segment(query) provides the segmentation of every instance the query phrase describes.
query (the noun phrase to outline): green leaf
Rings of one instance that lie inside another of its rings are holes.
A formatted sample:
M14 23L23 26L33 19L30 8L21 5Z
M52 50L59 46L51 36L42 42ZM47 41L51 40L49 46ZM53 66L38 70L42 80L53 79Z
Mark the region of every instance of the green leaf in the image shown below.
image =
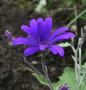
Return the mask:
M85 62L82 66L83 78L82 84L81 88L84 90L86 90L86 64Z
M59 82L55 82L57 83L52 83L52 86L54 90L58 90L60 86L61 86Z
M65 68L63 75L60 77L60 81L59 82L61 85L66 84L70 87L70 90L77 90L76 86L77 88L77 83L75 74L74 69L70 68L66 67L68 68Z
M47 79L41 75L40 75L36 73L31 74L36 77L36 78L40 83L44 85L49 86L48 83Z
M62 47L67 47L71 45L70 43L66 42L64 43L57 44Z
M54 90L58 90L58 89L61 85L66 84L70 87L70 90L78 90L76 89L77 85L77 82L76 81L74 69L70 68L65 68L63 75L59 78L60 80L60 81L52 83L52 86ZM38 73L33 73L33 74L40 83L44 85L49 86L47 79L41 75L37 74Z
M48 80L47 82L46 78L41 75L37 74L38 73L33 73L33 74L40 83L49 87ZM58 82L54 83L52 83L52 86L54 90L58 90L59 86L60 88L60 83Z

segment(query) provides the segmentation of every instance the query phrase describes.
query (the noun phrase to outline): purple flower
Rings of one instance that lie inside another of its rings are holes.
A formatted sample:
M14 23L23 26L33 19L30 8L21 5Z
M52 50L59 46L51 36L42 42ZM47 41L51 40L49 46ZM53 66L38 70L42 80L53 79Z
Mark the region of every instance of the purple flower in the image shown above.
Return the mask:
M69 28L67 27L61 27L55 30L55 32L52 31L52 18L47 18L44 20L41 18L36 19L38 20L32 19L29 24L30 25L22 25L21 28L26 34L27 32L27 37L22 37L14 38L16 39L12 41L13 45L17 45L24 44L29 46L26 50L25 48L24 54L25 56L29 56L39 51L44 51L42 50L49 49L53 54L57 55L55 54L59 54L62 58L64 55L64 49L58 45L54 44L57 42L61 42L60 41L69 39L75 37L75 36L74 34L70 32L65 32L69 30Z
M64 85L63 85L58 89L61 90L70 90L70 86L69 88L66 84Z

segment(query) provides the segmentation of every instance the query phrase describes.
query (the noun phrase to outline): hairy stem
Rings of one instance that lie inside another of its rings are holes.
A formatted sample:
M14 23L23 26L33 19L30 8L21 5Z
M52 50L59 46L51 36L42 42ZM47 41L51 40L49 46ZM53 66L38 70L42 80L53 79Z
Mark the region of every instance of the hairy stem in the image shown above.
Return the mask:
M73 45L71 45L72 49L74 53L74 57L73 55L72 57L75 63L75 72L77 83L78 86L77 87L78 90L82 90L81 87L81 78L82 80L81 73L82 73L81 70L81 63L82 65L81 58L81 47L79 47L79 46L75 49Z
M45 63L44 57L46 56L42 53L42 63L41 61L42 65L42 69L45 76L48 82L50 90L53 90L52 84L48 75L48 72L47 67Z
M81 82L81 63L82 65L81 58L81 48L79 48L79 77L80 81L79 82ZM82 83L80 83L80 84L81 84Z
M33 72L38 73L38 74L44 76L42 77L46 77L41 73L34 67L33 66L26 58L18 49L19 48L15 48L20 55L23 59L25 63L29 65Z

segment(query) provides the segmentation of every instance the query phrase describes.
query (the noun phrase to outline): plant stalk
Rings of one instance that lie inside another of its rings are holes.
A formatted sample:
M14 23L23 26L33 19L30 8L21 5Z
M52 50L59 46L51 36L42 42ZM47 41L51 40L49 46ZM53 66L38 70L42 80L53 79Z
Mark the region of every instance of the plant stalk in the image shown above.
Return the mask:
M41 73L34 67L33 66L26 58L18 49L19 48L15 48L18 53L19 53L21 57L23 57L24 62L29 65L33 72L34 72L44 77L46 77Z
M48 82L50 90L53 90L52 84L48 75L48 71L47 67L45 63L44 56L45 56L42 52L42 63L41 61L42 65L42 69L45 76Z

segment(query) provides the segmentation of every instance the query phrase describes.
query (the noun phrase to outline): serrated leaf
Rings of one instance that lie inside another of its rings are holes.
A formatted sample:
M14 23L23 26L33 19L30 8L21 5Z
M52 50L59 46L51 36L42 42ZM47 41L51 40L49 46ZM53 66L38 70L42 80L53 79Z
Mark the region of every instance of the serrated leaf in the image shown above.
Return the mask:
M62 47L66 47L70 46L70 43L66 42L64 43L57 44Z

